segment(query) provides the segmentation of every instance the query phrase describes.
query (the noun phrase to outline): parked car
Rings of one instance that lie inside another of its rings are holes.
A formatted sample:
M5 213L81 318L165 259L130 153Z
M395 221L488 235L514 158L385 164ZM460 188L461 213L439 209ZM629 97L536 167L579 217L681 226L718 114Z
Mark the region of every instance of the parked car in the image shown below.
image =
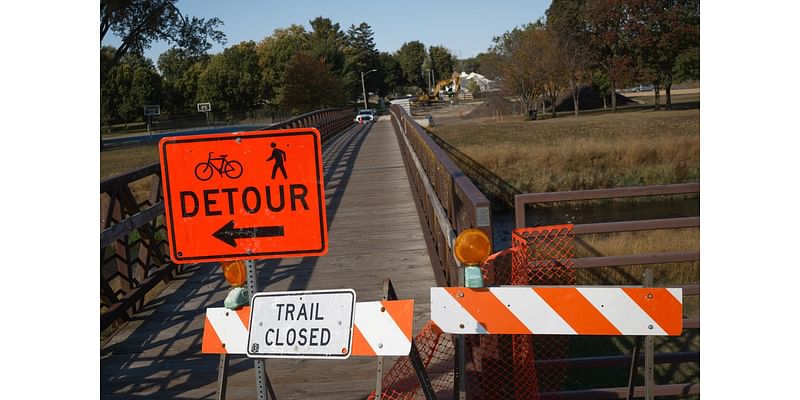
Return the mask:
M639 85L635 87L634 87L633 91L636 92L644 92L653 91L654 89L653 85Z
M373 122L375 118L375 114L373 110L369 109L362 109L364 110L360 110L354 119L355 123L362 123Z

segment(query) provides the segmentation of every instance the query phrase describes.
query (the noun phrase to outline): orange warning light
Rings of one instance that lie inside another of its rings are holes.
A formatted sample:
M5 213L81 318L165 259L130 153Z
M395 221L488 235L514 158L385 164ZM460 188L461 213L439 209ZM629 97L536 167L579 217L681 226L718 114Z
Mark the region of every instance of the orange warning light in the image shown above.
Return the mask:
M454 248L454 252L457 259L462 263L468 265L475 265L480 263L490 254L491 248L491 244L489 238L482 230L473 228L462 231L455 240Z
M225 261L221 262L221 265L225 278L231 286L236 287L242 287L246 282L246 278L245 265L242 260L236 260L232 261Z

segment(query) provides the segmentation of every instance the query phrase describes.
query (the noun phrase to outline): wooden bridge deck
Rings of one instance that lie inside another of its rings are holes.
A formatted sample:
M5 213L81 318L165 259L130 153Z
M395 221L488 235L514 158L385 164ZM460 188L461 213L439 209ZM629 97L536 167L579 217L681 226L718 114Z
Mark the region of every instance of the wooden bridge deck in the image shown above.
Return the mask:
M326 144L323 151L330 245L325 257L258 261L259 288L263 291L346 288L356 289L358 301L380 300L382 279L391 278L400 298L415 298L414 334L418 333L429 317L429 287L435 286L434 276L396 137L390 121L382 121L369 125L357 125ZM152 302L101 349L101 399L139 398L216 399L219 356L200 353L205 308L221 307L229 288L215 262L189 266ZM348 360L266 360L267 371L278 399L365 399L374 387L377 358L352 357ZM227 399L255 399L255 374L252 361L244 356L230 356ZM393 364L393 359L386 358L385 370Z

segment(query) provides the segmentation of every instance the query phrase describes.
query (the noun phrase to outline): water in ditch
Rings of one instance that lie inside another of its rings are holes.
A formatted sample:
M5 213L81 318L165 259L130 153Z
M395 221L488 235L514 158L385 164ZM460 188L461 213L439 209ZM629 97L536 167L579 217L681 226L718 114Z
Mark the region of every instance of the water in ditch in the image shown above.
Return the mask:
M686 217L700 216L700 198L698 194L675 196L655 196L651 198L623 199L612 199L597 201L566 202L531 205L526 206L525 226L529 227L560 224L581 224ZM513 209L495 209L493 213L493 246L496 252L511 246L511 233L515 226L515 215Z

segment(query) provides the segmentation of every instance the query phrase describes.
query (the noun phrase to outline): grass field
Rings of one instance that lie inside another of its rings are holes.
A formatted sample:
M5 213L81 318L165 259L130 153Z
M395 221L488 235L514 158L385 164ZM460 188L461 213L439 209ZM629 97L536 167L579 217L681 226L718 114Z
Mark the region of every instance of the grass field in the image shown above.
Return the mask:
M699 138L700 112L695 109L674 111L635 111L556 118L540 121L526 121L519 117L510 117L500 122L489 119L473 120L471 124L437 124L432 131L523 192L542 192L690 182L698 182L700 174L700 142Z
M156 144L148 144L144 145L126 146L100 152L100 176L102 180L111 177L139 168L146 166L159 161L159 156Z

